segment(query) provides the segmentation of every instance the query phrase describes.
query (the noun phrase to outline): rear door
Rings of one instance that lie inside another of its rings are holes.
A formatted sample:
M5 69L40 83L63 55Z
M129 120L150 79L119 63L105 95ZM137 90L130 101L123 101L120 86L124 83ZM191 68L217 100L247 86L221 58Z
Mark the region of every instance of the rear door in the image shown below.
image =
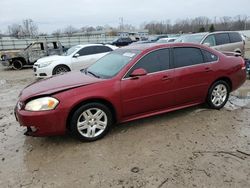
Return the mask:
M222 52L232 52L234 51L233 46L234 45L230 44L230 40L229 35L228 33L217 33L216 35L215 33L216 46L214 46L214 50L215 49Z
M203 52L200 48L190 47L177 47L173 49L174 62L175 72L175 95L176 105L178 106L196 102L198 103L202 101L206 98L208 88L210 83L213 76L213 68L211 64L206 62L205 54Z
M155 111L173 106L174 102L173 88L174 86L173 79L174 71L170 65L170 49L161 49L149 53L140 59L129 71L121 81L121 92L123 115L125 117L132 116L137 114L141 114ZM135 78L129 76L134 70L140 68L144 68L148 73L147 75Z

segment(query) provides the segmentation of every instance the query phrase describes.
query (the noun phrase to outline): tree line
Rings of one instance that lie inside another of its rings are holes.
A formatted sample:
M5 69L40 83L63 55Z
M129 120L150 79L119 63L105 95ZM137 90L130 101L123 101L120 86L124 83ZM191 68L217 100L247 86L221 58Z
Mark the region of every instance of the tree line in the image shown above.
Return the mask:
M248 19L248 16L241 16L240 15L233 17L229 17L227 16L211 19L207 17L198 17L191 19L184 19L178 20L173 24L172 25L170 20L168 20L161 22L155 22L145 23L144 26L145 29L148 29L150 34L154 34L173 33L192 33L210 31L208 32L227 30L232 31L241 30L245 30L250 29L250 23Z
M136 29L147 29L149 32L149 34L163 34L186 33L192 33L209 31L209 32L225 30L246 30L250 29L250 21L248 20L248 16L237 15L239 16L231 17L227 16L221 17L215 17L212 19L203 16L201 17L181 19L178 20L173 23L170 20L145 22L140 27L136 27L132 25L128 24L121 24L116 27L112 27L108 25L98 26L95 27L91 26L85 26L80 28L76 28L70 25L62 29L57 29L50 34L54 36L59 36L64 35L71 36L75 33L82 33L89 34L95 31L109 31L109 35L117 35L117 32L123 30L128 31L132 31ZM18 38L29 37L45 36L49 34L40 32L36 23L31 19L26 19L20 24L13 24L8 26L8 30L7 32L9 36L12 36Z

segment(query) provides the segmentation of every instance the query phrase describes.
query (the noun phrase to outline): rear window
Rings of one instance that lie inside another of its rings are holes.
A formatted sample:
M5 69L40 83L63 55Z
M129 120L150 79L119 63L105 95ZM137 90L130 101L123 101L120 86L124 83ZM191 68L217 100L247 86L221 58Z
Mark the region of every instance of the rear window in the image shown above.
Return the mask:
M202 53L200 49L199 48L187 47L182 47L178 48L174 48L174 64L175 68L181 67L194 65L203 63L204 61Z
M217 45L221 45L225 44L230 43L229 34L227 33L218 33L220 34L215 34L216 44Z
M242 38L239 33L229 33L229 35L231 43L237 42L241 42L242 40Z
M215 55L205 50L202 50L203 55L204 57L204 61L207 62L213 62L218 60L218 57Z

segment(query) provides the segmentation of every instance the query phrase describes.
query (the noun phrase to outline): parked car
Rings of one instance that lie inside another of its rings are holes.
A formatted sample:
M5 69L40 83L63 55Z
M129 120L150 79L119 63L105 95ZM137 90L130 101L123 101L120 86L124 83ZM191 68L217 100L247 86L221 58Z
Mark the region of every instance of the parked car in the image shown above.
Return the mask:
M32 65L40 58L47 56L58 54L62 54L64 48L59 41L50 41L52 42L44 41L38 41L30 44L23 50L21 52L15 53L7 53L1 56L1 61L2 65L9 67L11 67L16 70L19 70L23 68L23 66L28 65Z
M168 38L168 35L167 35L161 34L163 35L159 35L151 36L148 40L151 42L155 42L162 38Z
M138 41L131 44L129 45L135 45L149 43L156 43L154 42L161 43L166 43L166 41L170 40L170 42L174 39L172 38L168 38L168 35L157 35L155 36L151 36L148 40Z
M130 37L120 37L122 38L118 38L114 40L111 44L112 45L118 46L119 47L126 46L134 42L133 41Z
M173 42L178 38L172 37L170 38L162 38L155 42L160 43L166 43Z
M37 78L43 78L50 77L53 75L60 74L74 70L79 70L87 67L94 63L95 61L117 48L117 47L109 45L97 44L88 44L84 45L80 45L74 46L67 50L64 54L60 56L58 55L42 58L37 61L34 65L33 67L34 73Z
M175 42L192 42L206 45L215 49L219 51L226 52L234 52L237 54L235 55L240 55L244 58L245 48L245 43L241 36L238 32L230 31L219 31L221 32L204 33L200 33L188 35L185 35L175 40Z
M81 140L90 141L96 140L104 136L113 124L124 122L159 114L196 105L207 102L212 109L221 109L227 101L230 93L240 87L246 81L246 75L245 64L243 58L232 56L228 57L220 52L199 44L178 43L158 44L153 44L143 44L135 46L130 46L118 49L110 53L99 60L88 68L80 71L68 73L39 81L25 88L21 93L15 109L15 115L20 125L28 127L26 135L37 136L59 135L64 134L69 131Z

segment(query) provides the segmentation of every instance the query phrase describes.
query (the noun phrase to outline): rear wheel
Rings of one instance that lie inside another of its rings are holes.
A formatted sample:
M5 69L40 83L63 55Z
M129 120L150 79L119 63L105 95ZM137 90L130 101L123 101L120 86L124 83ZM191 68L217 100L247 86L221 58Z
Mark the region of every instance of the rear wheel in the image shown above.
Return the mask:
M214 109L219 109L223 108L226 103L228 100L230 89L228 83L222 80L218 80L220 81L217 81L210 87L207 99L207 101L210 107Z
M52 72L53 75L62 74L66 72L69 72L70 70L67 66L63 65L60 65L56 66L53 70L53 74Z
M24 63L20 60L16 59L17 60L13 60L12 65L13 69L16 70L21 70L23 67Z
M82 106L77 109L74 113L71 119L70 124L70 129L71 133L79 139L83 141L94 141L99 139L106 135L112 124L113 120L112 114L108 107L100 103L90 103Z

